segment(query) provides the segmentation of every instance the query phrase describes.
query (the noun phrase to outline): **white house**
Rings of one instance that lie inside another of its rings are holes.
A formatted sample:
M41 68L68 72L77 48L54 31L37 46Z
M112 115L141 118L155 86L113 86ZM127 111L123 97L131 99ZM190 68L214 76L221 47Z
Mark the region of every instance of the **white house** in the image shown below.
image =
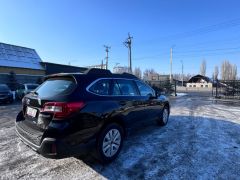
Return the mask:
M205 76L199 75L195 75L197 76L194 76L189 80L187 84L187 88L211 88L213 87L213 83L212 83L211 79Z

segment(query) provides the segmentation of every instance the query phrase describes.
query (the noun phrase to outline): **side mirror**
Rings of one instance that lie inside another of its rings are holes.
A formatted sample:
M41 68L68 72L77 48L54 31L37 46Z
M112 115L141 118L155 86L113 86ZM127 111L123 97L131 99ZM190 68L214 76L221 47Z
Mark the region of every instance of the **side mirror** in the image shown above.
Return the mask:
M155 93L157 98L161 96L161 95L165 95L165 92L163 91L159 92L161 91L156 91Z

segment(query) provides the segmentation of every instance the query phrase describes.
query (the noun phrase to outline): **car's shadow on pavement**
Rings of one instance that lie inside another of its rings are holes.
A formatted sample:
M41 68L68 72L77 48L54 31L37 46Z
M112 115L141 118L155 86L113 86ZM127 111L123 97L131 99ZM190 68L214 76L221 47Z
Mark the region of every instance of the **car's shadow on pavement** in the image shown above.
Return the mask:
M125 141L121 152L116 160L109 164L103 165L92 157L81 157L82 160L94 170L108 179L139 179L152 178L156 179L162 177L169 179L175 178L194 179L197 177L206 178L224 178L229 177L236 178L240 176L240 137L240 124L225 120L194 116L171 116L170 120L167 126L163 127L157 126L154 122L143 124L142 127L136 127L135 131L129 135Z
M0 107L7 106L16 105L20 105L21 103L22 102L17 100L11 103L7 102L6 103L4 102L0 102Z

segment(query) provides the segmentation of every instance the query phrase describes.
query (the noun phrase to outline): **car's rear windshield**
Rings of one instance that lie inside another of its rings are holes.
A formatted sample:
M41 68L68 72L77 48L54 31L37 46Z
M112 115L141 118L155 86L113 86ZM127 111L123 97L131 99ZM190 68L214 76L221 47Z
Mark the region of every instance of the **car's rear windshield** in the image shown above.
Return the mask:
M47 80L41 85L36 89L36 93L37 93L39 97L51 97L61 95L66 95L72 92L73 90L76 86L76 84L73 78L69 77L57 77L55 78L51 78Z
M0 87L0 91L9 91L10 90L7 85L3 84L1 84Z
M37 88L38 86L39 85L30 84L32 85L27 85L27 87L29 90L33 90Z

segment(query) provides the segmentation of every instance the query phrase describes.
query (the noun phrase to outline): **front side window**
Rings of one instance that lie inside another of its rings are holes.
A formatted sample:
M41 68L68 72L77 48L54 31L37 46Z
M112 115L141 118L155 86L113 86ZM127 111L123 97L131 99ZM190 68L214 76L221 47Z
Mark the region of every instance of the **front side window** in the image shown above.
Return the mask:
M155 94L151 88L144 83L139 81L136 81L136 83L140 92L141 96L154 96Z
M127 96L137 96L138 94L137 90L133 81L131 80L118 79L117 81L116 79L117 82L122 95Z
M105 79L104 80L100 80L98 81L89 88L89 92L90 91L96 94L101 95L110 95L110 86L111 80Z
M121 93L118 83L115 81L113 81L113 90L112 95L119 96L117 95L121 95Z

